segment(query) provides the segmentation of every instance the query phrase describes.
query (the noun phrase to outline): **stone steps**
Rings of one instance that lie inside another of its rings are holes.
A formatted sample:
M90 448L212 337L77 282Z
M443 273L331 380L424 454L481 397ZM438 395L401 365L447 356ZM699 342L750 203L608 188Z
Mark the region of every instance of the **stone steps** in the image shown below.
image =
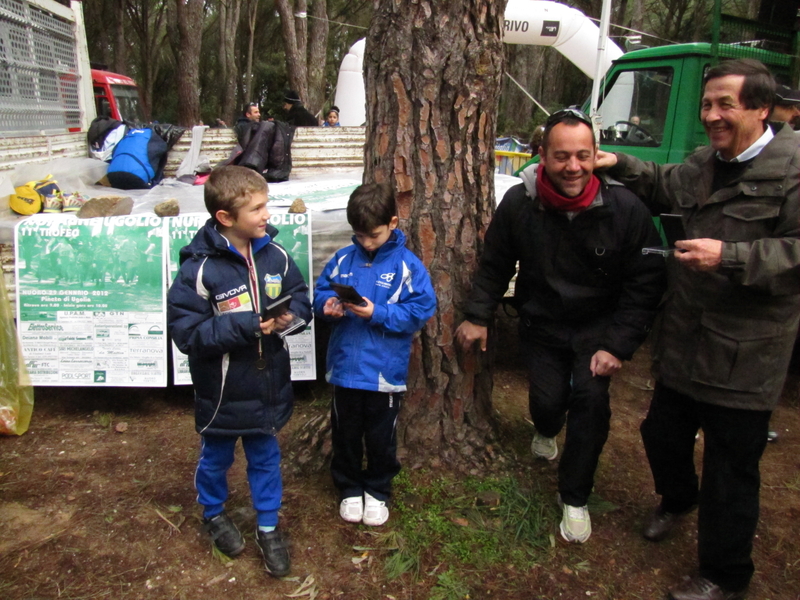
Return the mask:
M332 169L351 169L363 166L364 127L315 128L297 128L292 145L292 174L301 175L306 172L321 168ZM233 129L207 129L204 134L200 153L208 157L210 164L214 166L227 159L237 143ZM192 136L188 130L169 152L164 173L164 177L173 177L190 148Z

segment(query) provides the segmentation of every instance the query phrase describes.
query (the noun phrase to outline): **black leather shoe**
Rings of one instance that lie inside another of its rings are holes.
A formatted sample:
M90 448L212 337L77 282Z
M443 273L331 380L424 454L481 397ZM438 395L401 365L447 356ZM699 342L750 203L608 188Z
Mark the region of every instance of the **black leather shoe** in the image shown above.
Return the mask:
M696 508L696 504L685 511L678 513L667 512L659 505L653 512L643 528L642 533L643 537L650 541L657 542L661 541L667 537L681 516L687 514Z
M270 532L265 532L257 529L256 534L256 541L262 553L266 569L269 574L275 577L283 577L289 574L290 570L290 560L287 543L278 529Z
M221 552L230 557L234 557L240 554L243 550L245 546L245 542L239 530L227 514L223 512L211 518L202 520L204 528L211 538L214 544Z
M683 581L671 589L668 596L670 600L743 600L746 594L746 590L742 590L737 592L725 591L716 584L705 578L698 576L693 577L684 577Z

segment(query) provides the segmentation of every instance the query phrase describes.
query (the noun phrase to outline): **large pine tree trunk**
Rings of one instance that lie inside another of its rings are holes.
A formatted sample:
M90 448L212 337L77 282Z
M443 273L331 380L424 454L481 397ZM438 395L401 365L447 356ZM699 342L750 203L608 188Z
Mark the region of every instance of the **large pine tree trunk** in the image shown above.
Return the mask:
M478 443L489 429L492 381L485 353L460 354L454 343L454 331L462 317L458 309L467 294L482 246L482 238L495 209L493 184L495 125L503 62L501 33L506 0L463 0L458 2L377 0L365 51L367 118L364 181L390 181L398 196L401 226L408 235L410 246L427 265L438 297L439 309L414 345L409 376L409 388L399 430L400 442L413 451L441 453L445 458L455 458L463 442Z

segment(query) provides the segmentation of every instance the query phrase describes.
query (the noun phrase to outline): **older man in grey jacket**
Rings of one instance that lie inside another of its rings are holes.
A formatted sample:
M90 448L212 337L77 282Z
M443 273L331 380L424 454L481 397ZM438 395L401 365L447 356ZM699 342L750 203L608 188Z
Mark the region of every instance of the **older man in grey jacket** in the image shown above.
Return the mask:
M669 212L681 215L688 239L675 244L678 249L668 260L668 289L662 313L654 326L653 359L657 383L649 413L640 429L661 503L644 526L644 537L656 542L666 537L681 516L699 504L698 529L699 575L684 580L669 591L672 600L727 600L743 598L755 568L750 555L759 512L759 461L766 444L769 419L782 390L800 318L800 155L794 132L786 125L767 125L776 87L768 70L756 60L727 61L709 70L705 78L700 117L711 142L678 165L647 164L627 155L600 153L597 167L611 167L610 173L643 198L655 214ZM704 430L703 480L699 485L693 458L697 430Z

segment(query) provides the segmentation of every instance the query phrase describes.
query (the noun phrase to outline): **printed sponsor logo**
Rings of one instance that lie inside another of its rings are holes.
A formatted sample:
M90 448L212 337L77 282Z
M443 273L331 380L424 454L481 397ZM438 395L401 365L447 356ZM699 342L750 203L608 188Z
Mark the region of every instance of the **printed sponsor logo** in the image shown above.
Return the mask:
M215 296L215 300L219 301L233 296L237 296L247 291L247 285L241 285L241 286L223 293L219 294Z
M249 310L251 303L249 292L246 292L234 298L220 302L217 305L220 313L243 310Z
M396 274L392 272L393 273L385 273L380 275L379 279L376 283L377 286L387 289L389 289L394 278Z

